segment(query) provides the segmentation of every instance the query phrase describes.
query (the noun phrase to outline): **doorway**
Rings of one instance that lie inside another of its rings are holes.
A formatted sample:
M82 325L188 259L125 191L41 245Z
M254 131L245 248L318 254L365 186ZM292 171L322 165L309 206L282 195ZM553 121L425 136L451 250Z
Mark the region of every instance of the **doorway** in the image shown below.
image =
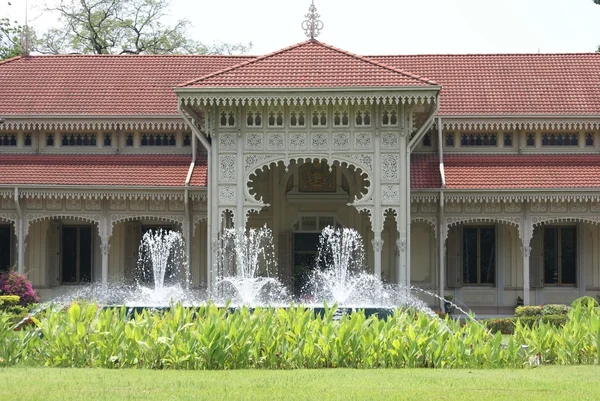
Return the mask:
M62 231L61 268L62 284L69 284L88 283L92 281L92 226L63 226Z
M293 239L293 287L294 295L299 296L303 291L309 279L312 272L316 266L316 261L318 254L319 244L321 233L295 233Z
M12 243L11 238L12 238L10 225L0 225L0 272L4 272L9 270L11 265L11 257Z

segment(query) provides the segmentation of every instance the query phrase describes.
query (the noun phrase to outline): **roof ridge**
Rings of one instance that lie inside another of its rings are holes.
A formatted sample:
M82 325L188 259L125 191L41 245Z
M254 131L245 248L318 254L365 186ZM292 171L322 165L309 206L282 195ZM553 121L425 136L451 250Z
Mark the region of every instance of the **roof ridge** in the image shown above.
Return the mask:
M19 56L8 59L0 62L1 63L12 60L16 58L35 58L39 59L44 58L133 58L137 57L150 58L177 58L181 57L192 58L249 58L253 59L259 56L255 55L239 55L217 54L89 54L74 53L70 54L43 54L31 55L27 57Z
M262 56L257 57L253 59L209 74L186 82L177 86L178 87L185 87L197 83L201 81L224 73L229 72L234 70L257 62L283 53L306 44L312 41L310 38L309 40L303 41L267 54Z
M410 78L416 79L429 84L436 85L440 85L435 81L406 71L398 69L368 58L342 49L317 40L311 40L323 46L338 52L355 58L361 61L369 63L389 70L394 72L399 73Z
M363 62L394 72L409 78L415 79L430 85L439 85L436 81L402 70L398 69L368 58L344 50L317 40L315 39L308 39L308 40L286 47L276 51L230 67L181 84L177 87L184 87L198 83L201 81L241 68L284 53L293 49L312 43L319 45L323 47L351 57Z
M383 54L376 55L372 54L363 56L366 58L383 58L406 57L464 57L474 56L491 57L521 56L529 57L532 56L596 56L600 57L600 52L570 52L562 53L558 52L556 53L429 53L407 54L389 54L381 55Z
M17 56L3 60L0 60L0 65L9 63L16 60L23 58L25 57L18 55L20 56Z

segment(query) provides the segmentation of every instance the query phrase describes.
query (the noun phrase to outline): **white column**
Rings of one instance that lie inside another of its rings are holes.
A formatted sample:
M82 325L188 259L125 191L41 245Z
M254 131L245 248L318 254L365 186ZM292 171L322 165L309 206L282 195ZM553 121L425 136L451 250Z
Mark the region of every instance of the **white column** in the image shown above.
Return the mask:
M530 243L532 238L533 229L527 209L527 203L522 204L524 210L520 229L522 257L523 257L523 304L526 306L531 305L530 292L530 263L531 247Z
M243 161L244 157L244 139L241 129L238 133L236 140L236 166L235 170L236 176L236 204L234 220L234 228L238 230L245 227L245 220L244 205L245 191L244 191L246 183L245 182L244 165Z
M381 235L383 228L383 220L384 218L382 210L381 187L382 176L381 171L381 138L379 129L376 125L374 139L374 159L375 161L373 165L373 185L375 186L373 194L373 203L374 201L372 220L372 229L374 236L372 243L374 254L374 273L377 278L381 278L382 267L381 262L381 253L384 241L382 240ZM375 123L378 124L378 115L377 108L375 108Z
M407 116L405 107L403 106L400 113L400 139L399 143L400 165L399 183L400 189L400 207L398 208L397 223L398 236L397 245L400 254L398 270L399 284L408 287L410 286L409 263L409 252L408 250L409 242L408 238L409 232L407 231L410 227L410 184L408 181L408 164L410 162L408 146L407 123Z
M445 283L446 285L445 268L446 242L447 234L447 227L444 216L444 194L440 190L438 229L438 253L439 275L439 287L440 309L444 311L444 303L442 300L445 296Z
M14 195L14 199L15 205L17 212L17 218L15 222L15 232L17 239L17 260L18 272L23 275L25 268L25 264L24 259L26 244L27 246L26 238L28 234L28 224L26 216L24 212L21 207L20 201L20 197L18 188L15 188Z
M221 229L221 217L219 213L218 192L218 173L219 169L218 148L218 133L217 135L214 128L215 116L214 117L215 109L212 108L206 118L206 124L210 126L209 131L212 137L211 154L209 161L209 195L210 199L207 204L207 211L210 215L210 231L208 236L210 246L208 252L209 255L207 263L207 289L209 296L213 290L217 280L217 273L219 242L219 233ZM238 123L241 124L241 122L238 114ZM208 122L209 118L211 122Z
M101 253L101 283L103 289L107 289L108 285L109 254L110 250L110 239L112 232L112 226L109 220L108 215L108 210L107 201L103 201L103 215L101 220L99 224L99 229L101 241L100 247Z
M371 242L373 247L374 255L374 274L377 278L381 278L381 257L384 241L381 237L381 231L374 231L374 238Z
M188 289L191 281L191 276L190 271L192 264L192 243L193 225L193 221L189 199L189 195L187 190L185 190L184 197L184 219L182 227L183 231L183 235L185 243L186 260L185 277L185 281L186 289Z
M101 236L101 242L100 247L102 256L101 275L102 285L103 289L106 289L108 285L108 274L110 243L110 236Z

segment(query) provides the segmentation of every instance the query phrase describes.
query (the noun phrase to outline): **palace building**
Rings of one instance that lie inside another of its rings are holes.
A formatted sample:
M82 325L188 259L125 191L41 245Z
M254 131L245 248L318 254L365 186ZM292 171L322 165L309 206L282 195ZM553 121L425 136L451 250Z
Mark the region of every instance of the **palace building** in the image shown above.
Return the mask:
M268 226L274 233L279 277L292 291L297 291L316 254L320 230L329 225L355 228L364 238L368 269L384 281L420 287L443 295L449 294L478 313L506 313L522 299L525 304L568 303L580 296L600 294L600 54L531 54L358 56L316 40L313 29L308 40L264 56L148 55L67 55L18 57L0 62L0 268L16 267L27 274L42 296L48 298L72 286L135 280L139 241L144 232L158 227L180 230L186 242L192 289L209 288L217 280L216 257L222 228Z

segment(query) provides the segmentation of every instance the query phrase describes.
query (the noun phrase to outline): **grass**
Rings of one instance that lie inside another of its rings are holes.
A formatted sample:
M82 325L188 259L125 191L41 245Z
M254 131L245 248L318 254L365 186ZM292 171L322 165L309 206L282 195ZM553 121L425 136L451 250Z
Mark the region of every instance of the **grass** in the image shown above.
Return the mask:
M526 401L576 399L583 400L600 399L600 388L597 384L600 366L543 366L535 369L515 370L511 369L491 370L438 370L416 369L386 370L356 370L340 369L318 370L250 370L222 371L166 371L125 369L121 370L91 369L30 368L0 368L0 400L142 400L146 401L189 400L418 400L424 399L473 401L496 400Z

